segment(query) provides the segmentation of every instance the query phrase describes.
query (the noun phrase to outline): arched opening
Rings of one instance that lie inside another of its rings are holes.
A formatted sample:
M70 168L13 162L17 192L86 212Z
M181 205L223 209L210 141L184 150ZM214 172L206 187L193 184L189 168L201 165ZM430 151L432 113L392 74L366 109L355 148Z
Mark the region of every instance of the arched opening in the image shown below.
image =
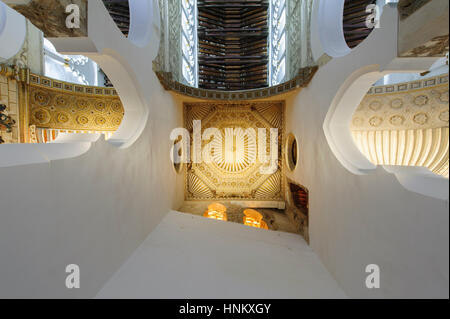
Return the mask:
M24 78L14 76L15 72L10 66L2 65L0 73L0 90L1 102L0 112L1 120L0 133L4 144L27 143L49 143L60 141L58 135L79 134L103 134L107 140L120 127L124 114L124 109L121 101L116 91L112 88L89 86L62 81L32 73L27 69L20 69Z
M381 26L381 18L385 4L399 2L396 0L359 0L355 1L351 0L339 0L333 1L319 0L317 7L317 17L316 26L321 45L325 53L331 57L336 58L342 57L347 55L354 49L364 42L374 30Z
M353 140L362 154L374 165L401 166L423 167L440 176L448 178L449 120L448 81L448 73L432 76L421 76L417 74L417 79L407 82L399 82L398 78L416 78L414 74L401 76L386 75L383 79L384 85L374 85L365 96L352 116L350 127ZM433 74L432 71L426 74Z
M186 1L165 1L161 8L162 24L162 32L160 50L153 64L154 70L165 89L175 91L181 94L206 99L247 100L275 95L307 85L317 69L312 57L311 48L309 44L309 34L312 5L313 1L282 0L256 1L235 1L231 2L194 0Z
M103 0L103 3L112 19L117 27L126 38L135 45L139 47L144 47L148 45L155 30L158 35L160 32L159 0L142 0L138 1L120 0ZM159 43L159 39L154 42Z

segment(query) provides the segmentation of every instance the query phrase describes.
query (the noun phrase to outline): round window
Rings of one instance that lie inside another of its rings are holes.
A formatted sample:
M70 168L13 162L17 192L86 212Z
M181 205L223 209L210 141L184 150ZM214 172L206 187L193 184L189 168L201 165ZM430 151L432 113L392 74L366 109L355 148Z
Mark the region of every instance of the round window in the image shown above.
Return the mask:
M298 144L296 139L294 135L293 134L289 134L286 144L286 160L288 168L292 171L296 168L298 160Z
M177 173L181 173L183 166L183 161L182 163L183 155L183 150L181 146L182 145L178 143L182 140L180 136L176 141L175 139L172 149L172 156L171 158L175 172Z

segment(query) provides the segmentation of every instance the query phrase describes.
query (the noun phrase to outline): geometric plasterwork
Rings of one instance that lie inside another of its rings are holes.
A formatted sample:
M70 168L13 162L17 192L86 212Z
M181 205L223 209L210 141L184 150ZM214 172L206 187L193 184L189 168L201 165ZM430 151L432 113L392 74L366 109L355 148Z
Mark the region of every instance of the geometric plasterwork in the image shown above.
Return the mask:
M65 130L90 131L116 131L119 127L122 121L124 114L124 108L115 90L108 88L103 88L84 86L71 84L32 74L30 77L30 83L28 87L28 93L30 108L30 125L34 125L38 128Z
M425 167L436 174L449 178L449 127L443 128L409 130L394 130L390 131L386 130L374 131L353 131L352 134L354 140L359 149L373 164L378 165L420 166Z
M449 93L448 84L440 84L435 86L398 92L366 95L357 109L354 114L350 127L352 131L383 130L396 130L419 129L449 127Z
M227 199L236 200L283 201L283 167L282 154L284 135L284 102L275 101L271 102L225 103L184 103L184 116L185 126L191 134L191 146L193 139L193 120L201 120L202 133L209 128L217 128L220 132L219 138L202 142L202 147L209 143L213 146L214 151L208 155L208 160L197 163L192 162L186 165L186 200L223 200ZM250 142L248 136L243 134L244 130L253 129L257 132L259 127L266 129L266 155L270 148L270 128L278 128L278 160L276 170L273 174L261 173L260 167L267 166L260 162L257 155L259 142L258 137L255 143ZM236 151L236 144L232 145L232 157L225 160L227 150L225 140L231 138L232 141L235 135L234 143L241 138L244 146L242 152Z
M427 168L434 173L448 178L449 174L449 101L448 74L433 78L378 87L373 87L363 100L353 116L350 126L353 139L358 148L370 161L376 165L418 166Z
M422 45L400 54L401 57L444 57L448 53L449 49L449 34L442 36L438 36L434 38Z

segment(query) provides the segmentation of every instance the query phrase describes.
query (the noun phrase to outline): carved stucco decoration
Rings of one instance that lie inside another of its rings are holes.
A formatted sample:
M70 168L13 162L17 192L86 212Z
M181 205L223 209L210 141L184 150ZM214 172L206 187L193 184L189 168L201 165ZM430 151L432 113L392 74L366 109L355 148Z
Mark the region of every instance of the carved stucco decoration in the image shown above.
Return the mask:
M365 97L355 113L350 126L353 138L360 151L375 165L389 165L418 166L425 167L437 174L449 178L449 105L448 74L422 80L377 87L373 87Z
M402 130L356 131L352 131L353 139L360 150L370 161L376 165L387 165L418 166L425 167L436 174L449 178L449 127L442 128L407 130Z
M287 28L288 44L287 56L288 60L285 81L293 79L297 76L302 68L309 67L315 65L311 47L311 41L310 37L311 33L311 21L313 4L313 0L287 0L287 7L288 10L286 28Z
M83 37L87 36L87 0L33 0L29 3L24 5L9 5L14 9L23 15L32 23L44 33L45 37ZM66 7L70 4L77 4L80 9L80 28L74 28L70 29L66 27L66 19L68 15L65 11Z
M122 121L124 113L124 108L115 90L110 88L92 87L79 85L58 81L52 79L31 74L30 77L29 93L30 113L30 125L34 125L38 128L44 128L64 130L95 131L116 131L119 127Z
M401 53L400 57L444 57L449 51L449 35L442 35L444 36L439 36L432 39L423 45L420 46L405 52Z
M262 165L258 159L254 162L249 161L250 154L255 154L257 150L252 147L252 143L245 143L245 152L235 158L234 163L225 163L224 154L219 151L223 148L218 147L219 152L212 154L210 163L191 163L187 165L186 174L186 200L215 200L230 199L268 201L282 201L284 196L282 182L284 168L282 158L284 135L284 122L283 118L284 102L273 101L272 102L230 103L184 103L184 114L185 126L192 134L193 120L202 120L202 132L208 128L218 128L222 134L222 140L230 133L229 128L254 128L257 132L257 128L265 128L269 139L269 128L278 128L278 169L273 175L261 174L260 169ZM204 141L203 146L210 142Z
M350 127L352 131L359 130L384 130L417 129L449 127L448 117L449 107L448 96L449 92L448 87L448 75L420 81L416 81L407 83L403 83L392 86L374 87L371 91L363 100L354 114ZM406 90L398 90L398 88L406 88ZM410 89L413 87L420 87L417 89ZM372 92L383 92L378 94Z
M426 4L432 0L399 0L398 7L399 14L401 19L405 19L411 15Z

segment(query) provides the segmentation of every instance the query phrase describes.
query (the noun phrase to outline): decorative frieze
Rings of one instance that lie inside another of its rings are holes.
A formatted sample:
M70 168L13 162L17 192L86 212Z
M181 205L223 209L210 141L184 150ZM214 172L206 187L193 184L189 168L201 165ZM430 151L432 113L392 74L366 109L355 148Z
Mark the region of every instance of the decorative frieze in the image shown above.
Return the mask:
M290 91L305 87L309 84L319 67L315 66L316 67L308 67L301 69L297 76L293 79L276 86L260 89L237 91L223 91L194 88L173 80L171 72L156 72L158 78L165 89L170 90L183 95L200 99L209 100L236 101L240 101L262 99L286 93Z
M436 77L415 81L390 85L373 87L365 97L354 114L350 127L354 141L362 153L374 164L381 165L421 166L429 169L436 174L448 177L449 100L448 73Z

